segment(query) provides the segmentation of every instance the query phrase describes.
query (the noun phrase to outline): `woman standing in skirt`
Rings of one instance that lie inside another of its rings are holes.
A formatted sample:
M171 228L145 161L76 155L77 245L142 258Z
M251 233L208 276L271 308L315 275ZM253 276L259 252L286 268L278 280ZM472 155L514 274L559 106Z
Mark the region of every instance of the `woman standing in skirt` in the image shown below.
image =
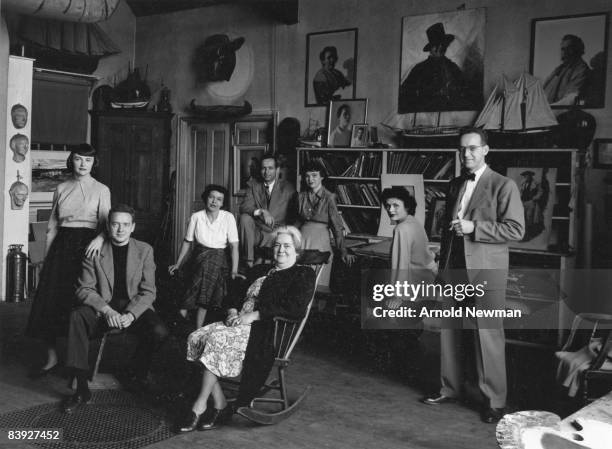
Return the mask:
M304 249L315 249L325 252L332 252L329 229L333 232L336 247L343 261L349 266L355 261L355 256L348 253L345 247L342 221L333 194L321 184L325 176L325 171L321 166L315 163L311 163L304 166L303 175L307 188L299 193L298 220L302 236ZM323 268L319 282L320 287L329 287L331 270L331 257L329 263Z
M181 316L186 317L188 310L198 309L196 320L196 328L202 327L208 308L219 307L226 294L227 289L228 267L225 249L229 243L232 251L231 256L232 263L231 276L233 280L238 274L238 262L239 240L236 222L234 217L230 212L222 210L229 192L223 187L218 185L208 185L202 195L202 199L205 203L205 209L195 213L191 216L189 224L176 264L169 266L168 270L171 276L181 267L195 240L196 244L185 270L186 287L180 310Z
M75 303L74 295L77 282L81 272L83 257L97 257L104 240L105 228L111 201L109 188L93 178L91 172L98 162L95 149L87 144L81 144L77 149L72 151L67 161L68 170L72 172L72 177L58 186L54 194L52 209L47 228L46 245L46 255L39 283L30 314L26 335L43 340L46 344L47 354L46 363L33 371L31 377L43 377L57 366L58 359L55 347L56 339L67 335L69 314Z

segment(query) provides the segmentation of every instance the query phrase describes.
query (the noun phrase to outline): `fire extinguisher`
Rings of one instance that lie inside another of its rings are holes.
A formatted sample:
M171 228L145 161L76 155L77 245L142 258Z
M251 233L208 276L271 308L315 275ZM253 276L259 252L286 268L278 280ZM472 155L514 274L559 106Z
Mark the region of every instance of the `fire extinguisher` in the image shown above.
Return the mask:
M25 298L25 287L27 264L27 255L21 251L23 245L19 244L9 245L9 251L7 257L7 275L6 302L22 302Z

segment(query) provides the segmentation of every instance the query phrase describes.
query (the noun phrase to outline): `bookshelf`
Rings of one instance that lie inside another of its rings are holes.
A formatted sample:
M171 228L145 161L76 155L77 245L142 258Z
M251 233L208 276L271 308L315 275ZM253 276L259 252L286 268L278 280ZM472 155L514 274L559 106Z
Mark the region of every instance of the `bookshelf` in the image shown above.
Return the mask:
M453 149L383 149L361 148L298 148L298 175L306 161L318 161L329 173L326 187L337 194L339 208L349 234L376 234L381 214L380 203L374 202L372 197L380 191L380 175L385 174L423 174L425 189L426 217L425 227L431 241L436 241L436 235L432 236L432 221L437 199L444 199L447 183L460 172L460 163L457 151ZM577 149L523 149L491 149L485 159L493 170L516 179L516 173L529 168L545 168L555 172L555 183L551 190L554 201L551 222L551 229L547 244L540 248L510 248L510 268L516 270L544 267L557 274L557 280L562 290L570 291L571 279L564 274L575 266L575 257L578 245L578 226L576 212L581 176ZM541 347L553 347L561 343L564 329L571 318L560 297L560 293L553 291L547 294L530 291L529 286L514 285L510 282L507 296L509 307L519 306L528 313L551 305L557 308L554 318L558 325L558 330L549 332L534 330L508 331L508 342L522 345ZM298 189L304 188L298 176ZM513 169L515 176L510 176Z

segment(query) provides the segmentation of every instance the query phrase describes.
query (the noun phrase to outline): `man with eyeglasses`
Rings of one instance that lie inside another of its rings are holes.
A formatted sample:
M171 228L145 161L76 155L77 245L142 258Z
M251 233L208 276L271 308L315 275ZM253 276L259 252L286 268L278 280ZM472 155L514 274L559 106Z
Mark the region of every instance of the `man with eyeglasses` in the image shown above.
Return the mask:
M452 282L484 287L484 296L474 295L462 302L452 300L453 306L460 307L466 304L478 310L503 310L505 306L505 294L509 261L508 242L521 240L524 234L524 213L519 190L514 181L490 169L485 162L485 157L489 150L486 132L477 128L466 128L460 131L459 155L462 166L462 174L450 182L447 197L446 215L441 247L440 270L453 278ZM437 405L456 401L462 395L463 373L461 348L463 339L471 338L478 377L478 386L486 401L480 418L487 423L497 422L504 415L507 391L505 357L505 339L502 318L471 318L465 321L454 317L442 325L441 336L441 388L438 395L423 399L424 404Z

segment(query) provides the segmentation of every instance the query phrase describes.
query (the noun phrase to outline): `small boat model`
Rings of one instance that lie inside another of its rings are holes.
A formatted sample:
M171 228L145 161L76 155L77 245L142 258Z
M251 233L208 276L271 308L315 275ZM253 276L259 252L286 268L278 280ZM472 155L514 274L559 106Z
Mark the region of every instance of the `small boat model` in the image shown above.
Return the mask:
M252 111L252 107L250 103L246 101L244 102L243 106L220 105L214 106L199 106L195 103L195 99L192 99L189 106L189 111L201 118L212 121L219 120L224 120L238 118L251 113Z
M489 97L474 126L488 131L489 137L489 146L496 148L539 148L552 146L553 134L553 128L559 124L550 107L539 80L528 73L523 73L516 81L512 82L505 76L503 76L501 85L496 86Z

